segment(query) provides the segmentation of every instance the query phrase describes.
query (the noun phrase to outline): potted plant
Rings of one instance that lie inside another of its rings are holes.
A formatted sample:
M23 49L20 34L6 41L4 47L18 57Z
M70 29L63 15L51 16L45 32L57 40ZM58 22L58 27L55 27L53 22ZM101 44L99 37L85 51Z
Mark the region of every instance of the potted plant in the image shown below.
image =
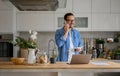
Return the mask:
M104 43L105 43L104 39L96 39L96 47L97 53L97 57L100 57L104 50Z
M120 49L116 49L114 52L115 59L120 60Z
M14 46L19 46L20 50L20 57L26 58L24 59L27 60L28 54L28 49L27 40L26 40L23 38L19 36L17 36L14 42L13 40L12 43Z
M96 39L96 47L99 48L104 48L104 43L105 43L104 39Z
M32 64L36 63L36 53L35 55L37 46L36 41L37 37L37 33L38 32L29 30L30 37L27 42L28 50L29 50L28 57L28 64Z
M104 39L96 39L96 44L104 44L105 43Z
M50 57L50 63L54 64L54 62L55 64L58 56L57 50L55 49L53 49L52 53L52 57Z
M50 63L52 63L52 64L56 63L57 57L57 55L53 55L50 59Z
M50 59L50 63L54 64L54 62L55 64L58 56L58 52L55 45L55 41L52 39L50 39L48 43L48 58Z
M114 41L114 42L118 43L119 41L120 33L119 33L115 36Z
M14 46L19 46L21 51L20 50L21 56L21 57L25 57L26 59L27 61L28 59L28 63L34 63L36 58L35 54L37 46L36 42L37 36L36 37L37 33L37 32L29 30L31 31L29 31L30 37L27 39L25 39L19 36L16 37L15 42L12 42ZM26 52L25 50L26 48ZM24 50L24 51L23 52L23 50ZM23 56L23 54L24 54L24 55ZM33 60L32 61L32 59L33 59Z

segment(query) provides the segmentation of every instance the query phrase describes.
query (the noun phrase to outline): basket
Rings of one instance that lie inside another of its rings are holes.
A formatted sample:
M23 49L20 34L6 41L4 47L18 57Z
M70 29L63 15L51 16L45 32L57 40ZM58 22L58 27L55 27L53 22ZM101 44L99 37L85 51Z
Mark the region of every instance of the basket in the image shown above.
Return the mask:
M12 63L18 65L23 64L25 60L25 58L11 58Z

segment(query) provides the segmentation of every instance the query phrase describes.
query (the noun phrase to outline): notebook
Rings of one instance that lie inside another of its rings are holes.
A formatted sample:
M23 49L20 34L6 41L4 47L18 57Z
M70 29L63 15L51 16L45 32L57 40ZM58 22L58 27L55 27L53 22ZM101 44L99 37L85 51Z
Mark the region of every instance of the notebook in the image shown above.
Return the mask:
M81 54L79 55L72 55L72 58L70 64L88 64L91 58L91 54L87 54L85 55Z

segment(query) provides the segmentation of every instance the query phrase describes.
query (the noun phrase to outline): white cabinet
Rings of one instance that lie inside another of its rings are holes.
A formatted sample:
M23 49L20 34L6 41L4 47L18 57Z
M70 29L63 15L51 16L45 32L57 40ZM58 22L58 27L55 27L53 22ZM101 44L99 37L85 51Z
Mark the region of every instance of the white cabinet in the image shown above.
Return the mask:
M120 14L112 14L111 17L111 27L110 25L111 29L111 30L116 31L120 31Z
M91 31L91 14L82 14L78 13L80 14L75 14L75 17L78 18L85 19L86 18L88 20L80 20L80 19L75 21L75 24L79 24L78 25L81 24L81 26L77 27L79 26L74 27L78 30L81 31ZM85 26L82 25L84 25L85 23ZM78 22L77 23L77 21L78 21ZM87 25L87 26L86 27L86 25Z
M13 31L12 27L13 29L13 14L12 10L4 10L2 11L1 9L0 14L0 33L12 33Z
M58 30L56 29L60 28L64 26L64 15L66 15L62 13L60 14L55 14L55 29Z
M73 0L73 12L78 13L91 13L91 0Z
M56 13L63 13L72 12L72 0L64 0L66 1L66 5L65 3L66 7L62 8L58 8L55 12ZM61 0L60 0L58 1L63 1Z
M92 0L92 13L106 13L106 12L110 13L110 0Z
M91 31L91 14L82 14L78 13L80 14L74 14L75 16L75 29L79 30L80 31ZM55 14L55 27L56 29L60 28L64 26L64 14Z
M120 13L120 0L111 0L111 13Z
M110 14L92 14L92 31L108 31L109 28L111 28L110 25Z
M120 31L119 27L120 29L120 21L119 23L120 19L120 15L118 14L114 14L112 13L120 12L120 0L92 0L92 31Z
M119 18L118 15L104 14L92 14L92 31L119 31L120 26L119 28L120 24L119 20L120 22L120 17L119 19L120 15L119 14Z
M54 31L54 14L53 13L45 12L21 12L17 13L17 30L20 31L27 31L31 29L31 30L42 31Z

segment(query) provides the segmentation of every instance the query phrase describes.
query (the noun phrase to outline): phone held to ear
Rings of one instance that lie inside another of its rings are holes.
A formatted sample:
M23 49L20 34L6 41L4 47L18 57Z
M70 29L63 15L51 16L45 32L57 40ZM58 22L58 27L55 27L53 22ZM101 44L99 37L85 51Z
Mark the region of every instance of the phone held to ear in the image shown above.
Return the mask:
M69 25L69 28L71 28L69 24L67 24L66 22L64 23L66 27L67 26Z

